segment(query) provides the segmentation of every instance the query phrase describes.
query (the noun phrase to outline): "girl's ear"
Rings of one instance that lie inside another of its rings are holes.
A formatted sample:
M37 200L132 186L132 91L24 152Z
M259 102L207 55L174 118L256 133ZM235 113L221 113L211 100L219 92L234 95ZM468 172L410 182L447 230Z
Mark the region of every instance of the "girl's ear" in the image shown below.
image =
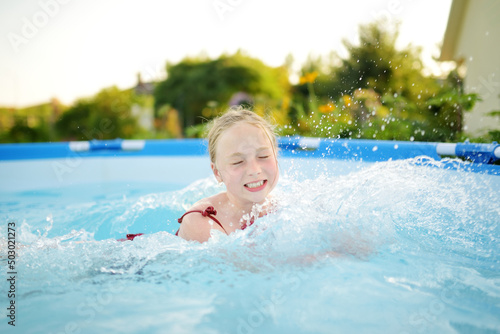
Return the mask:
M222 179L222 178L219 171L216 167L214 163L211 163L211 168L216 179L219 183L224 181Z

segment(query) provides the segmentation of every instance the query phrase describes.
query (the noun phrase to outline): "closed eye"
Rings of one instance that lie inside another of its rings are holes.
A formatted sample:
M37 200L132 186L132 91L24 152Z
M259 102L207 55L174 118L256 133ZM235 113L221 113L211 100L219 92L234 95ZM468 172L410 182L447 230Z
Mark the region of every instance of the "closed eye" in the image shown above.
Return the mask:
M244 161L240 161L232 163L232 165L238 165L242 163Z
M258 157L261 159L265 159L270 157L267 155L266 156L262 156Z

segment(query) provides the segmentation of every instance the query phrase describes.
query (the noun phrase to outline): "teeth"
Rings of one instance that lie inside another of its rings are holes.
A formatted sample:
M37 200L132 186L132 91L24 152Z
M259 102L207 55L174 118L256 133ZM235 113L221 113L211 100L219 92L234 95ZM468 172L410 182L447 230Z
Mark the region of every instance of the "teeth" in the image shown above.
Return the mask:
M249 188L255 188L263 185L264 183L264 181L257 181L259 182L249 183L245 185Z

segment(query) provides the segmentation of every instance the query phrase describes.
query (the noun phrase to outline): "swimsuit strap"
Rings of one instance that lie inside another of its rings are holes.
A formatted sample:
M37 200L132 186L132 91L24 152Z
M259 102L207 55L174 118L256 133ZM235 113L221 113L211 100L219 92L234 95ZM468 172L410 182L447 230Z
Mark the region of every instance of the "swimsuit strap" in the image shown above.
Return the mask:
M226 234L228 234L227 232L219 221L214 217L217 213L217 212L213 206L209 206L204 210L195 210L189 211L185 213L178 219L178 223L182 223L183 217L190 213L201 213L203 217L207 217L214 221L215 222L223 229Z
M178 220L179 223L182 223L184 216L190 213L195 213L193 212L201 213L203 217L207 217L211 219L215 222L223 229L226 234L228 234L227 232L219 221L214 217L217 213L214 207L213 206L209 206L204 210L194 210L184 213ZM123 241L132 240L136 237L143 235L143 233L139 233L137 234L128 234L126 235L126 239L118 239L118 241ZM243 230L254 223L254 217L252 217L248 225L247 224L246 222L243 224L242 229ZM179 230L174 234L178 235Z

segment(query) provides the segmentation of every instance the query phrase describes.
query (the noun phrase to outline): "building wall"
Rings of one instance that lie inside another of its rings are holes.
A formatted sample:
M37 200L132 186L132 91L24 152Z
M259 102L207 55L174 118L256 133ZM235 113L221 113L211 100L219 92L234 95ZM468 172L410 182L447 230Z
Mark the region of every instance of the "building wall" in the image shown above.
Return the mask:
M474 110L465 114L465 132L473 136L477 136L486 133L488 129L500 130L500 117L492 117L485 114L494 110L500 110L500 0L474 0L468 2L465 11L454 54L454 59L463 59L466 68L465 89L467 93L477 92L483 101L476 104Z

